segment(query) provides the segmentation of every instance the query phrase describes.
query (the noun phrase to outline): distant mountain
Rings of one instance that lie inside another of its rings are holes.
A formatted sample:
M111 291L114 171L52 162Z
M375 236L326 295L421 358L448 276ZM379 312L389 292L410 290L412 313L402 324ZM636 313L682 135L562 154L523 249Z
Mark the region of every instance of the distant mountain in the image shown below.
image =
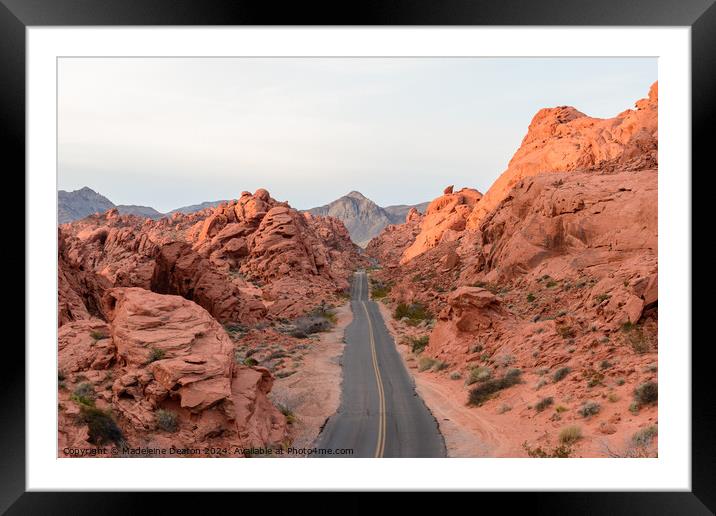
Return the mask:
M416 205L399 205L382 208L359 192L353 191L326 205L306 210L311 214L321 216L332 216L342 221L348 230L352 240L360 246L365 247L371 239L379 234L387 225L400 223L404 222L409 209L413 207L423 212L428 203L423 203Z
M193 205L181 207L164 214L149 206L129 205L116 205L106 197L87 187L70 192L62 190L58 190L58 223L62 224L83 218L96 213L103 213L108 210L116 207L121 214L129 214L156 220L176 212L187 214L207 208L216 206L226 201L209 201Z
M96 213L102 213L116 206L107 198L87 187L84 188L70 192L62 190L58 191L58 222L61 224L80 219Z
M128 205L117 205L116 207L120 214L129 214L152 219L156 220L163 217L165 215L151 207L146 206Z
M208 208L213 208L226 201L227 200L219 200L215 201L208 201L175 209L167 213L167 216L177 212L186 214L191 213L202 210Z
M407 215L411 208L414 208L421 213L425 213L425 211L430 203L429 201L414 205L395 205L382 208L388 213L391 218L393 224L397 224L405 222Z

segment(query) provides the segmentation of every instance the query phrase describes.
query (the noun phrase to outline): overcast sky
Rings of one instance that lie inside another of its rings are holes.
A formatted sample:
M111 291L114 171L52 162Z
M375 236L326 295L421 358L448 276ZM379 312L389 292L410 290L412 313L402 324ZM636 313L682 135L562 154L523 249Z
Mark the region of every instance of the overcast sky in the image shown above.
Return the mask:
M484 192L506 167L538 108L569 104L591 116L610 117L632 106L657 78L656 58L498 58L336 59L218 58L176 59L112 58L63 58L59 65L59 189L72 190L88 186L118 204L149 205L161 211L204 201L237 197L243 191L266 187L273 197L303 209L327 203L355 189L382 205L417 203L437 197L446 185L471 186Z

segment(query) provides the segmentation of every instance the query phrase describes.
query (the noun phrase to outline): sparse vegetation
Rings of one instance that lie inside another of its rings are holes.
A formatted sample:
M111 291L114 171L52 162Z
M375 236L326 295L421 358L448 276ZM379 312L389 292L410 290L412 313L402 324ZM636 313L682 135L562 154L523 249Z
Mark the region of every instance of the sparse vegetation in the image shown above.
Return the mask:
M449 364L446 362L441 360L437 360L434 365L433 368L434 371L441 371L447 368Z
M99 409L93 406L82 405L80 409L80 421L88 425L89 442L96 445L101 445L112 442L120 446L124 441L124 437L121 430L117 425L110 412Z
M429 343L429 335L424 335L419 337L409 337L408 340L411 347L411 351L416 354L420 354Z
M567 367L562 367L555 371L555 372L552 377L554 383L556 383L562 380L571 372L571 368Z
M377 280L371 279L371 297L374 299L381 299L387 297L391 290L391 285L382 282Z
M605 301L611 298L610 294L603 293L594 296L594 301L595 299L596 304L600 304Z
M564 339L570 339L575 337L576 333L574 329L570 326L566 324L557 324L556 327L556 332Z
M652 347L651 339L645 334L643 327L629 323L625 323L622 327L624 342L631 347L634 352L638 354L643 354L649 352Z
M601 408L599 404L595 402L585 402L579 409L578 411L581 416L585 418L588 418L599 413Z
M251 357L248 357L243 360L243 364L246 366L251 367L258 365L258 361L255 359Z
M652 381L648 381L640 385L635 389L634 394L635 401L640 406L655 404L658 399L658 384Z
M566 444L562 444L554 448L550 451L544 449L540 446L533 448L530 447L527 442L523 442L523 447L530 458L570 458L572 451L571 447Z
M488 380L471 389L469 393L468 404L478 406L482 404L486 401L493 395L498 392L514 385L520 383L521 371L518 369L511 369L503 376L499 378Z
M503 414L513 409L512 408L510 405L506 404L502 404L497 410L498 415L499 414Z
M614 365L606 359L601 361L600 366L601 369L604 370L611 368Z
M168 410L160 409L155 412L155 419L157 427L162 430L168 432L176 432L178 428L178 419L176 413Z
M432 368L435 365L436 361L435 359L428 357L421 357L418 364L418 370L422 372Z
M552 288L556 286L557 286L557 282L553 280L549 280L546 284L547 289L548 288Z
M94 406L94 401L96 397L96 394L93 387L90 383L85 382L80 384L74 389L70 398L82 406Z
M534 294L530 292L531 293L528 293L526 298L528 302L532 303L533 302L537 299L536 298Z
M543 411L548 407L552 405L554 401L552 397L545 397L540 400L535 406L535 410L538 412L542 412Z
M608 401L613 403L620 400L619 396L616 393L612 392L610 393L609 393L607 397Z
M96 341L105 339L109 338L109 335L99 331L92 331L91 333L90 331L90 336Z
M431 315L428 311L425 306L420 303L412 303L410 304L400 303L396 308L394 312L394 318L399 320L406 319L408 324L414 326L425 320L432 319Z
M558 436L560 443L569 445L575 443L582 438L582 432L580 427L575 425L563 427Z
M566 412L569 409L561 405L557 405L559 406L555 407L555 411L558 413Z
M482 382L490 379L492 375L492 370L488 367L481 366L479 367L475 367L470 370L468 377L466 380L466 385L471 385L478 382Z
M281 413L286 417L286 423L290 425L296 422L297 418L293 412L287 405L278 403L277 407Z
M450 374L450 379L453 380L460 380L462 377L461 373L459 371L455 371Z
M150 347L150 353L148 358L147 363L151 363L160 360L164 357L165 353L164 349L160 349L152 347L151 349Z
M631 440L633 445L640 447L647 447L652 444L653 439L658 435L658 430L655 425L651 425L638 431L633 435Z

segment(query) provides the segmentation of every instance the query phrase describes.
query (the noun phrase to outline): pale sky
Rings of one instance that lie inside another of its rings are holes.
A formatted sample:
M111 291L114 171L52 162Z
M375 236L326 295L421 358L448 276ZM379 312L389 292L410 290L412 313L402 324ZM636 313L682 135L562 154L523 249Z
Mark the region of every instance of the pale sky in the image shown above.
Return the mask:
M239 196L242 191L266 187L274 197L302 209L325 204L355 189L382 205L411 204L436 198L446 185L469 186L485 192L503 170L518 147L534 114L541 108L568 104L593 117L613 117L647 95L649 86L657 79L657 59L653 58L195 58L63 58L59 65L59 148L58 187L67 191L89 186L117 204L147 205L164 212L183 205Z

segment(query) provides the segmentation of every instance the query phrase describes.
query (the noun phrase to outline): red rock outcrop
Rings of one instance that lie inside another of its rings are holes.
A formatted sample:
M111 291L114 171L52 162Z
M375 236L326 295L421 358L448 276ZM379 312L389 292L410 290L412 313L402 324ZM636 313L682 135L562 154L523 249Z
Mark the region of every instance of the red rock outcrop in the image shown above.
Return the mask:
M266 190L260 189L255 194L243 193L240 199L188 215L178 214L157 221L119 214L116 209L61 226L60 253L64 271L82 276L95 275L104 290L115 286L138 287L163 293L177 294L197 302L222 322L254 323L264 316L296 316L347 289L351 271L363 260L340 221L330 218L307 216L271 198ZM61 322L73 319L69 312L82 312L77 300L65 287L70 283L62 279ZM72 311L67 305L68 301L75 307Z
M465 188L453 193L453 187L449 186L444 191L443 195L433 200L429 205L420 227L420 231L411 245L403 252L400 263L405 263L427 250L436 246L441 242L455 240L465 228L467 219L482 196L480 192L474 189Z
M234 362L234 345L222 327L204 309L182 297L156 294L140 288L113 288L106 293L103 303L108 322L95 319L70 322L62 326L59 333L60 407L60 451L66 446L110 445L110 442L89 442L88 428L81 418L81 411L91 405L111 415L121 431L123 444L129 447L142 446L164 448L229 448L229 455L236 455L235 447L278 445L286 435L285 417L267 400L273 379L267 369L242 367ZM160 422L160 410L170 414L168 421Z
M652 169L657 168L658 152L658 84L654 82L647 98L637 101L634 109L626 110L613 118L603 119L589 117L572 107L564 106L542 109L534 117L520 147L510 161L507 169L493 184L470 216L467 227L477 228L482 221L508 194L519 181L527 177L540 174L574 171L596 171L601 172Z
M424 218L415 208L411 208L406 217L405 223L401 224L388 225L380 234L369 242L366 248L366 254L375 259L381 264L386 267L397 267L404 252L409 247L414 243L417 236L420 232L421 224Z

